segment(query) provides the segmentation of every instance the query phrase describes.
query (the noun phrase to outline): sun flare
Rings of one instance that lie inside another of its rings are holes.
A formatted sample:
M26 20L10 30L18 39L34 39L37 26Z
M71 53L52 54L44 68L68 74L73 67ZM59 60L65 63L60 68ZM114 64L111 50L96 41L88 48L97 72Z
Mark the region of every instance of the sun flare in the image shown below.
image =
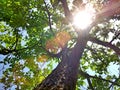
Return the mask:
M86 10L82 10L84 11L80 11L75 14L73 20L73 25L77 27L78 28L82 29L83 30L86 28L93 22L94 12L93 12Z

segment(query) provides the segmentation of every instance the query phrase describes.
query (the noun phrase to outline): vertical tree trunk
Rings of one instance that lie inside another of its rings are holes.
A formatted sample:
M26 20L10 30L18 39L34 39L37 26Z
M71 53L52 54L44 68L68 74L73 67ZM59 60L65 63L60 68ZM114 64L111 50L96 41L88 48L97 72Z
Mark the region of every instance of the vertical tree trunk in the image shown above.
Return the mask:
M77 80L78 70L80 62L80 59L81 57L87 42L87 38L86 40L84 35L80 35L77 40L77 42L73 49L72 49L71 53L68 53L68 51L65 51L62 57L62 59L60 63L58 65L52 72L50 75L48 75L44 81L37 86L34 90L75 90Z

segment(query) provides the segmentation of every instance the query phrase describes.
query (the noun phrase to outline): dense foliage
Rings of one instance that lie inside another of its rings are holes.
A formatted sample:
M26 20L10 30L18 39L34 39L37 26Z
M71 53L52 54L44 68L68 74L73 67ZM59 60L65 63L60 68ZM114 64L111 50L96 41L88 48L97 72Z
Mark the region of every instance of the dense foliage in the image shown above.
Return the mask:
M76 42L77 34L74 30L72 26L67 19L64 14L62 5L59 0L4 0L0 0L0 89L11 89L15 88L17 90L32 90L36 84L40 83L57 65L60 61L60 54L65 46L71 50L74 46ZM119 68L120 62L120 24L118 11L113 13L117 15L104 14L105 18L110 15L110 17L93 27L90 33L90 37L85 50L82 58L80 62L80 71L76 87L76 90L85 90L93 87L97 90L108 90L112 88L119 90L120 84L120 66ZM97 12L101 11L103 5L107 0L90 0L86 3L92 3ZM82 0L73 0L73 5L71 1L72 0L68 0L68 4L71 9L71 12L74 12L74 7L71 6L76 4L76 2ZM117 2L118 0L112 0ZM101 20L104 18L100 18Z

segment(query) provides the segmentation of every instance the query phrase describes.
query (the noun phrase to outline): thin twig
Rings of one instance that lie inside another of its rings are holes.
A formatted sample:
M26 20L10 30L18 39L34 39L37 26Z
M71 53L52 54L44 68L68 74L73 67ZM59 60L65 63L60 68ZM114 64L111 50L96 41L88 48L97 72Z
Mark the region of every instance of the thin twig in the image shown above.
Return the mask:
M119 32L110 42L111 43L116 39L117 39L120 34Z
M52 29L52 24L51 19L51 15L49 11L46 3L45 0L44 1L45 6L48 16L48 20L50 29L53 35L54 35L54 33Z

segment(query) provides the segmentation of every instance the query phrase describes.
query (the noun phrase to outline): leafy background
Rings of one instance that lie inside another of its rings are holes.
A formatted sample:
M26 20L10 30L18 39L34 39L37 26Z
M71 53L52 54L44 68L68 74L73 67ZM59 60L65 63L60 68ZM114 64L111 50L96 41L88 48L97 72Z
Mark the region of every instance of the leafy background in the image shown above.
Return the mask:
M55 55L61 51L63 47L67 44L69 48L72 48L76 42L76 37L77 37L76 33L67 21L64 15L61 3L60 2L58 6L58 0L44 0L46 1L40 0L0 0L0 74L0 89L9 89L13 90L14 87L17 90L21 89L22 90L32 90L36 84L40 83L57 65L61 60ZM81 60L80 70L84 71L83 75L79 74L76 90L85 89L90 88L87 81L86 74L87 72L91 78L92 84L96 90L108 90L113 87L115 90L120 90L119 86L114 86L114 84L110 84L109 80L116 83L120 83L120 73L118 69L119 68L120 60L118 56L112 49L104 47L104 46L93 43L89 41L84 52L83 56ZM120 23L119 19L112 19L99 24L94 27L90 33L90 35L98 39L106 42L110 42L120 31ZM101 9L102 4L101 0L90 0L90 3L94 4L96 10ZM111 43L120 48L120 36ZM113 68L110 72L108 67ZM71 6L71 1L69 0L68 2ZM104 78L105 80L100 79ZM76 1L78 0L73 0ZM114 72L116 73L111 73Z

